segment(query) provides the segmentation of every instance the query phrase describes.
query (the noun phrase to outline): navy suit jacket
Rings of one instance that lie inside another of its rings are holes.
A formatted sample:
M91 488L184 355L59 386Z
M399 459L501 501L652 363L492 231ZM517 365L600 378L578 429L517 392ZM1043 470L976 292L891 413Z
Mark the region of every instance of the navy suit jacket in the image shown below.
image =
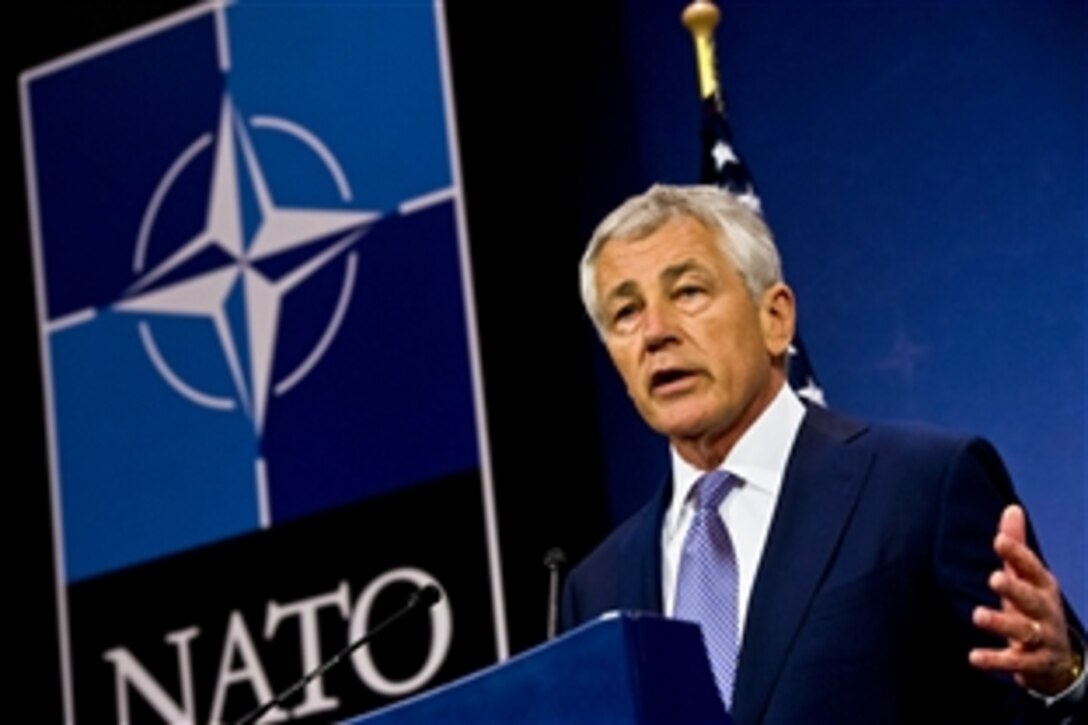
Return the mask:
M1000 562L991 547L1002 508L1017 500L1006 469L993 447L982 439L958 437L930 428L865 424L820 408L809 407L792 450L750 599L735 683L732 716L738 725L761 723L1008 723L1046 721L1041 706L1009 678L980 672L968 664L968 652L973 646L1001 644L973 627L970 614L976 605L998 603L986 582ZM562 624L567 629L613 609L662 612L661 525L670 497L669 484L571 571L564 586ZM1083 635L1083 629L1067 605L1069 624Z

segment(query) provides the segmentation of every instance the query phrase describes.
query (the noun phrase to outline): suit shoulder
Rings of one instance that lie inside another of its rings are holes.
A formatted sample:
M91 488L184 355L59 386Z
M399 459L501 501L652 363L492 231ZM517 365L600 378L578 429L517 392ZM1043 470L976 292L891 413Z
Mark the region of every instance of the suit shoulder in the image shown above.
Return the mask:
M587 556L571 569L564 585L562 617L563 630L592 619L607 611L622 609L659 611L660 603L654 604L660 594L659 549L659 512L661 493L617 527Z
M655 518L656 502L651 500L617 526L576 565L571 569L571 577L576 579L580 571L598 572L603 569L609 571L614 570L623 551L630 547L639 530L648 525L647 518Z
M932 457L944 455L957 456L965 453L999 460L1000 456L992 442L981 435L959 431L922 421L865 419L837 411L811 406L806 415L806 422L821 433L848 443L860 443L882 449L890 448Z
M933 483L970 480L986 480L1006 497L1011 494L1013 487L1006 465L993 443L980 435L963 432L925 422L906 420L865 420L838 412L812 407L805 416L811 435L843 445L843 450L865 451L871 457L881 474L880 479L903 480L916 487L926 480Z

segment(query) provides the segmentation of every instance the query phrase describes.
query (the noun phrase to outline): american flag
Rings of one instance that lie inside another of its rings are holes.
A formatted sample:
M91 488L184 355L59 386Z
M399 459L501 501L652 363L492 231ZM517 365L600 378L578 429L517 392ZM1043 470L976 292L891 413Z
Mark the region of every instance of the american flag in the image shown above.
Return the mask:
M762 205L748 167L736 151L723 97L719 88L718 93L709 96L703 100L701 179L703 183L713 184L730 193L758 214L763 215ZM824 393L817 380L814 369L798 331L790 348L789 373L789 382L798 395L822 406L826 404Z

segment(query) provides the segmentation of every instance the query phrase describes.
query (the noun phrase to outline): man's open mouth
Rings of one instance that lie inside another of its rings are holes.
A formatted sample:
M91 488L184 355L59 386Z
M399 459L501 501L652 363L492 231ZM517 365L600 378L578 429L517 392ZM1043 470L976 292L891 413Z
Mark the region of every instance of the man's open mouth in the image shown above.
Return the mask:
M667 369L658 371L652 374L651 379L651 389L655 390L669 385L692 376L694 372L687 370L675 368L673 369Z

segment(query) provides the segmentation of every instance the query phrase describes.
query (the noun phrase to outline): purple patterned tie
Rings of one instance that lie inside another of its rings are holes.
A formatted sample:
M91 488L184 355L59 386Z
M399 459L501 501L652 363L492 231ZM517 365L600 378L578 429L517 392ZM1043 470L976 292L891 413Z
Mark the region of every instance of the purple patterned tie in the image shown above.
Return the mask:
M679 567L674 617L700 623L715 678L727 710L731 704L738 646L738 573L735 553L731 539L718 509L736 480L726 471L714 471L704 475L696 484L694 491L697 506L694 518L685 541Z

